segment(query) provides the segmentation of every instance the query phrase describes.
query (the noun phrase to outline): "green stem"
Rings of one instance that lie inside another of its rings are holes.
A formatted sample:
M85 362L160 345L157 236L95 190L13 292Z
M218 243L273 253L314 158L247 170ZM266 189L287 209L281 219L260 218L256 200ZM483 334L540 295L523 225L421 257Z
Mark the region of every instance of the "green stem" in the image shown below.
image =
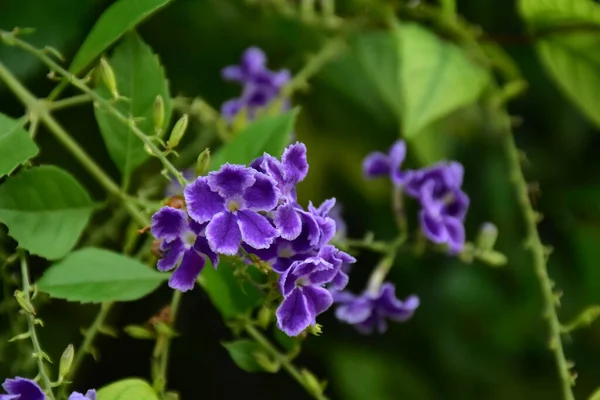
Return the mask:
M456 0L440 0L441 7L442 11L442 15L448 20L451 21L455 19L456 17Z
M74 378L76 373L79 369L86 355L91 353L92 346L94 341L98 335L114 303L110 302L101 303L100 309L91 326L86 330L83 343L76 353L74 360L70 369L70 379ZM61 387L59 393L59 397L66 397L66 395L69 384L66 381Z
M164 337L164 339L160 345L160 350L161 350L158 354L158 373L157 380L163 383L162 387L166 389L167 381L167 373L170 351L171 337ZM170 306L172 323L174 328L180 302L182 297L182 293L178 290L174 290ZM156 348L159 348L159 340L157 340Z
M281 364L286 371L317 400L329 400L323 393L318 393L308 387L304 378L300 372L290 360L285 355L280 353L275 346L271 344L269 340L259 331L249 323L245 325L246 332L266 351L277 361Z
M122 200L126 200L126 196L121 191L119 187L92 159L70 136L49 113L43 102L35 98L14 76L0 61L0 80L4 81L8 87L12 90L22 103L42 121L56 138L88 171L108 192ZM132 217L142 225L149 225L149 219L137 209L134 205L127 201L123 201L123 205L128 211Z
M48 110L54 111L70 107L77 105L84 104L91 102L92 98L87 94L80 94L82 95L77 95L60 100L48 103Z
M537 228L537 215L531 204L526 180L521 169L519 152L516 146L510 126L509 116L504 113L503 118L506 131L503 140L503 148L509 163L510 178L516 192L518 201L526 226L526 246L533 258L533 266L543 295L544 307L543 315L547 322L550 333L550 347L553 353L561 382L563 396L564 400L574 400L572 389L573 379L570 372L568 363L565 356L561 339L561 326L555 305L558 300L553 290L553 283L548 274L545 248L539 236Z
M44 389L49 400L54 400L55 398L52 389L52 383L47 374L44 363L44 353L42 349L36 332L34 315L24 311L27 321L28 328L34 352L34 356L36 359L43 389ZM20 255L23 294L26 302L31 303L30 293L31 291L26 255L23 251Z

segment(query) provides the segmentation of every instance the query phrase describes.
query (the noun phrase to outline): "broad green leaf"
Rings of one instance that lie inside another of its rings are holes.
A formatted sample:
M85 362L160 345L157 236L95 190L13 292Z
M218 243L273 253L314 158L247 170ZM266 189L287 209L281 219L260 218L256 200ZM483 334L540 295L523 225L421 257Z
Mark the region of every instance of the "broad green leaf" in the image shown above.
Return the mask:
M0 113L0 178L13 172L16 167L22 164L31 158L37 155L39 149L28 133L23 128L20 122Z
M254 159L262 155L266 152L276 157L281 156L285 147L289 140L299 108L296 108L285 113L275 116L265 116L254 121L234 137L232 141L219 148L211 158L211 163L210 170L216 170L223 164L227 162L234 164L248 164Z
M144 380L137 378L128 378L110 384L99 389L97 393L97 400L159 400L158 396L151 386Z
M440 38L420 25L413 23L404 23L397 28L401 57L400 78L403 101L403 111L402 126L405 137L409 138L417 134L433 122L447 115L476 101L489 81L489 75L487 71L470 60L461 48Z
M600 387L594 391L588 399L589 400L600 400Z
M0 185L0 222L6 224L9 230L9 234L18 242L20 246L32 253L51 260L62 258L74 247L87 224L93 211L93 204L86 190L79 184L75 178L65 171L55 166L40 166L22 172L8 179L4 184Z
M51 266L37 283L39 289L53 297L74 301L95 303L109 301L129 301L141 298L155 290L169 275L154 270L134 259L103 249L89 247L75 251L62 260Z
M265 370L257 363L254 353L260 351L262 347L254 341L247 339L241 339L231 342L223 342L221 343L228 352L235 364L243 370L247 372L260 372Z
M221 257L217 271L213 268L209 260L198 280L207 293L215 307L219 310L223 317L227 319L239 316L251 310L259 304L261 300L261 294L250 282L244 281L240 282L234 275L234 269L237 265L228 258ZM248 272L253 273L258 271L253 267L249 267ZM260 278L256 273L253 278Z
M153 117L153 105L157 95L161 95L164 101L165 113L164 129L168 126L172 107L168 85L163 69L157 57L138 35L132 33L116 48L109 62L116 76L117 86L120 95L131 99L127 101L121 100L115 103L116 108L124 115L143 119L137 122L137 126L147 135L154 135ZM95 113L101 132L111 157L124 176L127 177L150 156L144 149L143 142L124 124L102 108L96 108ZM110 99L111 95L106 87L100 86L97 90L103 97Z
M536 50L543 64L557 85L567 98L577 106L585 116L600 127L600 38L593 29L567 31L559 29L555 34L545 32L536 42ZM521 0L520 5L521 13L533 30L572 26L576 24L600 28L600 5L590 0Z
M148 17L169 3L170 0L118 0L106 9L95 24L75 56L69 68L70 72L76 74L80 72L96 59L99 55L120 38L124 34L132 29Z

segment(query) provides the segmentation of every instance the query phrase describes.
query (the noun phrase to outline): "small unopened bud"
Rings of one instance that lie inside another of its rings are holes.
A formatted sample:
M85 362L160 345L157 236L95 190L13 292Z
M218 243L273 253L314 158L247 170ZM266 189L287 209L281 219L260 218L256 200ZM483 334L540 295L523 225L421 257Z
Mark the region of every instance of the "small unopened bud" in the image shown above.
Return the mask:
M493 267L499 267L504 266L507 262L507 257L503 254L499 252L492 250L488 250L490 251L485 251L477 253L477 258L481 261Z
M165 400L180 400L180 395L176 392L169 392L165 393Z
M69 344L63 352L60 359L59 366L59 379L64 379L68 374L71 368L74 359L75 351L73 344Z
M119 97L119 93L118 93L115 75L109 63L102 57L100 61L100 66L99 70L100 76L103 82L109 90L112 95L115 99Z
M188 115L184 114L176 123L172 130L167 143L167 148L172 149L176 147L179 143L183 136L187 128L189 119Z
M258 351L253 354L257 364L261 366L266 372L274 373L278 372L281 367L280 363L274 360L270 359L267 355L260 351Z
M265 329L269 326L270 323L272 318L272 310L267 307L263 307L259 310L257 318L259 326Z
M31 337L31 333L29 331L15 336L8 341L8 342L12 342L16 341L23 340L27 339Z
M154 102L153 109L153 119L155 131L157 135L161 135L163 127L165 114L164 102L161 96L157 95Z
M124 331L130 336L133 338L138 339L155 339L156 335L154 333L147 329L141 326L137 325L129 325L124 327Z
M476 242L476 246L478 250L485 251L491 250L494 248L498 235L498 229L493 223L487 222L482 225L478 236Z
M300 371L303 378L304 383L311 393L316 394L320 394L324 391L321 384L318 380L313 373L306 369L303 369Z
M197 159L195 171L197 176L201 176L206 175L207 171L208 172L211 160L211 156L209 148L205 148L199 155Z
M14 295L18 303L21 307L23 311L31 315L35 315L36 313L34 308L29 299L25 296L23 292L22 292L18 290L14 292Z

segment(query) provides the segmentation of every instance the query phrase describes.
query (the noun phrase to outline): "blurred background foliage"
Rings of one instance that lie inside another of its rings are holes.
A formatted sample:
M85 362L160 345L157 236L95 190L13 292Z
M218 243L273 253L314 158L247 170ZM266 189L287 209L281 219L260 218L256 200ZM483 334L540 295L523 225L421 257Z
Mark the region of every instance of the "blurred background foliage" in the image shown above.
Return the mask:
M545 324L542 319L539 288L523 243L524 229L498 140L486 127L489 122L483 108L476 104L447 116L410 143L409 166L416 167L442 159L457 159L465 165L465 190L472 199L467 221L467 238L474 239L482 222L491 221L499 227L498 249L508 255L508 264L500 269L432 253L419 257L409 250L399 255L389 278L396 283L398 295L419 294L422 305L408 324L392 324L385 335L362 336L334 319L332 311L320 318L325 334L307 341L298 362L329 380L328 392L332 398L352 400L422 399L558 399L560 391ZM543 241L555 249L549 260L550 274L564 294L560 311L562 321L570 320L584 307L600 303L600 165L596 153L600 143L598 132L556 87L539 61L513 0L458 0L458 13L487 32L487 39L500 43L516 62L529 84L526 94L511 104L510 113L517 118L516 141L528 158L525 166L536 208L545 216L539 227ZM387 149L400 133L389 102L390 88L378 81L386 72L380 64L366 65L360 59L366 51L385 58L385 48L377 47L378 26L367 26L358 38L350 39L350 51L323 69L293 101L302 107L295 133L309 148L310 175L298 190L302 202L319 202L334 195L343 206L350 237L361 237L370 230L380 239L391 239L394 234L388 182L365 182L361 175L361 160L369 151ZM317 52L324 38L320 30L262 7L235 0L177 0L141 25L137 31L160 57L167 72L173 96L202 97L215 107L238 94L239 87L221 81L220 68L237 62L243 50L254 44L267 52L270 68L300 70L309 54ZM238 369L219 343L232 335L200 287L185 296L177 327L183 335L174 341L169 383L185 399L227 399L241 394L248 399L309 398L286 374L249 374ZM16 26L37 28L27 39L39 46L52 45L70 60L100 14L112 2L103 0L3 0L0 4L0 29L9 30ZM152 341L136 341L122 334L118 337L102 336L95 345L99 360L86 359L74 388L98 387L126 376L148 377ZM97 307L54 301L40 311L46 327L41 331L43 347L56 360L67 343L80 343L80 328L90 324ZM600 384L600 323L575 332L566 341L566 351L578 374L575 394L583 399ZM91 106L86 105L58 112L56 117L112 176L119 178L101 139ZM38 96L45 97L55 84L46 77L47 69L27 53L0 46L0 59ZM111 316L112 327L145 322L169 301L170 290L166 286L139 302L118 304ZM42 128L37 136L42 152L37 161L59 165L71 171L98 200L105 195L70 156ZM350 289L360 291L378 256L363 251L351 276ZM17 345L5 343L9 331L0 342L0 377L13 376L17 365ZM16 118L24 112L19 102L0 83L0 108ZM341 15L360 15L368 0L337 1ZM9 326L8 316L0 315L0 335ZM112 245L117 249L123 233L115 232ZM206 134L205 129L192 125L194 135ZM45 265L40 261L33 273L38 277ZM147 179L143 170L136 179Z

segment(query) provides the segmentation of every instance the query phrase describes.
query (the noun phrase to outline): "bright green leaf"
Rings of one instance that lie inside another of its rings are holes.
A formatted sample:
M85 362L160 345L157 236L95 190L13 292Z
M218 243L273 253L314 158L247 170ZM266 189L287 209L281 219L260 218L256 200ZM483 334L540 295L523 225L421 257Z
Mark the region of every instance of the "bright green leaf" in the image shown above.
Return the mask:
M260 372L265 370L257 363L254 353L261 351L261 347L257 343L252 340L246 339L242 339L231 342L223 342L221 343L228 352L235 364L243 370L247 372Z
M260 292L250 283L246 281L241 281L234 276L234 268L238 265L222 256L216 271L208 261L199 279L199 281L215 306L226 319L239 316L249 311L260 304L261 298ZM248 270L249 273L258 272L255 268L251 267ZM257 273L252 278L260 278Z
M600 388L597 388L588 399L589 400L600 400Z
M8 179L4 184L0 185L0 222L6 224L9 230L9 234L24 248L32 253L51 260L62 258L74 247L87 224L93 211L92 201L84 188L79 184L75 178L65 171L55 166L40 166L22 172Z
M169 3L169 0L119 0L107 8L106 10L100 17L79 49L70 66L69 71L75 74L79 73L91 63L103 52L123 35L154 13Z
M154 135L153 114L154 102L158 94L162 96L164 104L165 114L163 129L168 126L172 108L167 81L162 67L157 57L138 35L130 33L115 50L109 62L116 76L117 86L120 95L131 99L127 101L121 100L114 105L124 115L143 119L137 122L137 126L147 135ZM144 149L143 142L124 124L102 108L96 108L95 113L101 132L111 157L124 176L127 177L150 156ZM101 86L97 90L103 97L110 99L111 95L107 87Z
M443 40L420 25L413 23L404 23L398 27L401 63L400 74L403 99L403 113L402 124L405 137L410 137L417 134L433 122L451 113L476 101L489 81L489 75L486 70L470 60L463 49L449 42Z
M600 38L593 30L565 31L560 31L556 33L544 33L536 42L536 49L543 64L562 92L581 110L583 114L598 126L600 126ZM580 25L600 27L600 5L590 0L521 0L520 5L521 13L532 29L545 29L566 26Z
M158 396L151 386L143 380L138 378L128 378L110 384L101 388L97 393L97 400L159 400Z
M221 147L215 152L211 159L211 170L217 169L226 162L234 164L248 164L254 159L262 155L266 152L276 157L280 157L288 141L294 125L295 120L299 110L296 108L285 113L275 116L265 116L254 121L234 137L232 141Z
M28 133L23 128L20 122L0 113L0 177L12 173L16 167L37 155L39 149Z
M104 249L92 248L83 248L72 253L62 260L51 266L37 283L40 290L47 293L52 297L81 302L130 301L141 298L155 290L169 275L154 270L136 260Z

